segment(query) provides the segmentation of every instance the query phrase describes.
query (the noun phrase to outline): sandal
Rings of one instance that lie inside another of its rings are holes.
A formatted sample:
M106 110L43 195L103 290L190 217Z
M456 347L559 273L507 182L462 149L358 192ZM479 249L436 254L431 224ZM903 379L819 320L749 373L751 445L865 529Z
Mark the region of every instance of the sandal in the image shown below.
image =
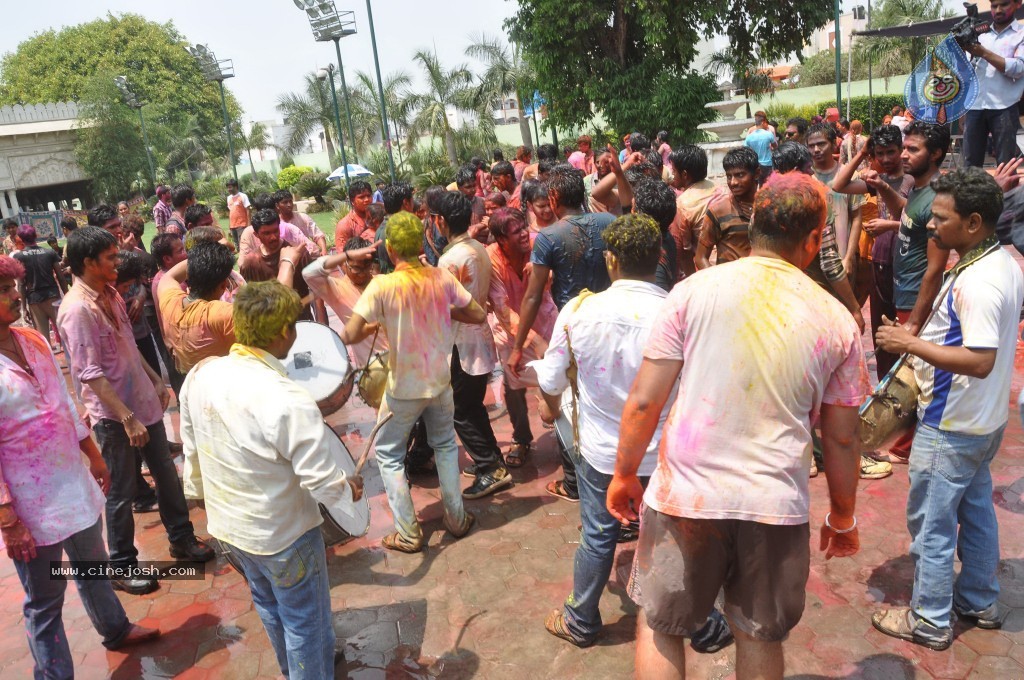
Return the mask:
M401 535L396 531L382 538L381 543L383 547L389 550L406 553L416 553L421 551L423 547L422 540L418 541L413 541Z
M952 642L952 628L941 629L935 628L924 623L914 621L910 609L905 606L893 609L881 610L872 615L872 624L875 629L884 634L930 648L937 651L942 651L948 648Z
M566 626L562 610L555 610L550 613L545 622L545 627L548 632L554 636L562 639L580 648L585 648L593 645L594 640L586 641L580 640L573 636Z
M558 498L574 503L579 503L579 497L577 496L573 497L566 492L564 482L561 480L548 483L545 488L547 493Z
M459 539L467 535L471 530L475 523L476 519L474 514L467 511L461 527L457 528L454 527L449 523L447 515L444 520L444 525L449 534L453 536L454 538Z
M510 447L505 457L506 467L513 468L518 468L523 466L531 449L531 444L513 443Z

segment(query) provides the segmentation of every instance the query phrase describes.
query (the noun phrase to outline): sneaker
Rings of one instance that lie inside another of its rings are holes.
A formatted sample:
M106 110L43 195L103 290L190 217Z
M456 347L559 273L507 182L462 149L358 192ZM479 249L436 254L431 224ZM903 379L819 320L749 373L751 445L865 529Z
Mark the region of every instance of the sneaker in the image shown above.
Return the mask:
M953 637L951 627L943 628L937 628L915 617L908 607L877 611L872 618L872 624L878 631L895 638L902 639L938 651L943 651L950 647Z
M998 612L998 603L994 603L989 607L980 611L963 610L954 603L954 611L959 619L961 619L969 623L973 623L977 628L991 630L1000 629L1002 625Z
M711 654L721 650L733 642L734 638L728 623L724 617L718 610L714 609L703 627L691 636L691 648L700 653Z
M860 457L860 479L881 479L892 475L892 464L888 462L875 460L874 458L864 455Z
M476 464L471 464L462 470L462 475L471 478L476 478L478 473Z
M809 470L809 478L813 478L819 475L819 470L815 460L812 458Z
M215 556L213 549L209 547L206 543L193 536L171 543L169 551L172 558L189 560L196 562L206 562L212 560Z
M463 497L467 499L477 499L493 493L501 489L513 485L513 480L506 467L502 466L491 472L478 475L473 484L462 492Z

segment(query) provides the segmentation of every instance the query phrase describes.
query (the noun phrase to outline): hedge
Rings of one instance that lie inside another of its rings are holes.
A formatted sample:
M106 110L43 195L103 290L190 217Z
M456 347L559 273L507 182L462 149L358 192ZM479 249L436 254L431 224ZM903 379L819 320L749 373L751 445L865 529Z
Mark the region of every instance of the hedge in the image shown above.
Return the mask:
M869 105L871 98L864 96L851 97L849 120L860 120L866 131L870 131L881 122L882 118L896 105L904 106L903 96L899 94L880 94L873 97L873 102L870 106L872 115L869 117ZM827 109L835 106L835 99L799 106L782 103L772 103L765 110L769 118L784 126L787 119L797 116L810 120L814 115L823 115ZM844 98L840 114L841 118L847 118L846 111L846 102Z

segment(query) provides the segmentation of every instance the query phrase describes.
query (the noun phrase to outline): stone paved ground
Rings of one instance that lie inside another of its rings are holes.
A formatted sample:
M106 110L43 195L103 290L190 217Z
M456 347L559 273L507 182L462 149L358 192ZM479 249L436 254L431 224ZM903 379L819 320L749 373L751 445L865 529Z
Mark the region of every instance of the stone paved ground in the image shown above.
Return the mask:
M442 533L437 480L417 478L413 496L429 537L429 548L420 555L393 554L379 547L379 539L390 529L390 515L374 463L367 466L367 490L373 518L369 534L329 553L335 627L348 658L338 678L626 678L633 675L635 609L623 591L634 547L623 545L601 607L606 629L598 645L582 651L550 636L542 628L546 613L559 605L571 587L572 559L578 540L578 506L545 495L544 484L558 476L552 433L536 423L537 451L527 466L515 472L516 486L493 497L466 503L477 515L480 523L470 536L456 543ZM869 616L880 606L908 604L912 574L904 509L907 487L906 467L898 467L891 478L861 483L858 508L863 550L853 558L826 562L813 550L805 616L785 645L788 677L808 679L841 678L893 679L912 678L1024 679L1024 434L1015 405L1003 447L993 466L997 512L1002 531L1001 600L1006 623L1000 632L957 628L957 639L947 652L934 652L883 636L872 629ZM275 658L242 578L218 559L202 582L165 581L157 592L141 597L118 594L133 621L162 629L162 639L126 653L104 651L72 586L63 613L80 678L277 678ZM0 557L0 678L30 678L32 663L25 640L21 610L22 592L10 560ZM374 414L355 398L329 420L357 456ZM714 655L689 654L689 678L733 678L734 652L731 647ZM138 541L143 559L168 559L166 537L155 514L138 516ZM813 523L819 524L827 506L826 481L821 477L811 481ZM1024 349L1018 346L1013 395L1024 387ZM511 430L504 416L495 422L499 442L507 446ZM192 510L198 534L206 536L204 512Z

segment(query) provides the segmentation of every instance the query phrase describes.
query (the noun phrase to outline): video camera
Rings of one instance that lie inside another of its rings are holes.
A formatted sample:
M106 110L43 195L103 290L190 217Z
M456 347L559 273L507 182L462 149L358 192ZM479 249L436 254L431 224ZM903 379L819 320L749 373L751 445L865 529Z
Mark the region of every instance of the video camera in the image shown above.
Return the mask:
M965 50L970 46L978 44L979 42L978 36L990 30L990 23L983 21L978 17L978 10L976 4L964 2L966 16L951 28L950 33L961 48Z

